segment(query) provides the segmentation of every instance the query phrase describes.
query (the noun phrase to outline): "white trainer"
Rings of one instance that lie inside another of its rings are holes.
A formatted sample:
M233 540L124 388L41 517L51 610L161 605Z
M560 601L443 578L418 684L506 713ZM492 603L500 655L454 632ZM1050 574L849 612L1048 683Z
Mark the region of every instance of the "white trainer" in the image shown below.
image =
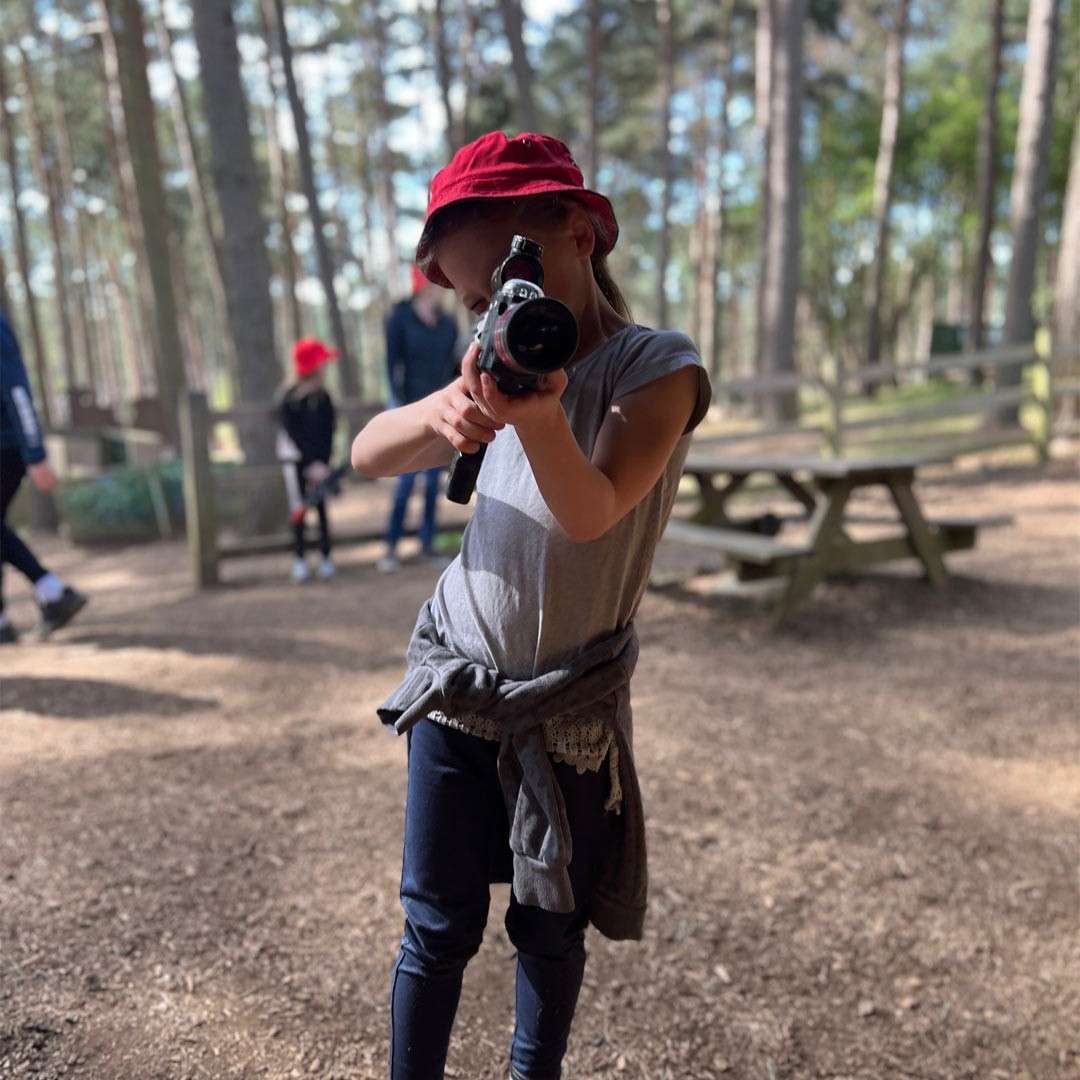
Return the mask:
M291 579L294 584L302 584L306 582L310 579L310 571L306 562L301 559L295 559L292 566L291 573Z
M394 573L400 569L400 563L395 555L389 554L382 557L377 561L376 566L379 573L386 574Z
M320 579L327 580L334 577L336 572L336 568L333 562L329 557L322 558L317 568L317 574Z

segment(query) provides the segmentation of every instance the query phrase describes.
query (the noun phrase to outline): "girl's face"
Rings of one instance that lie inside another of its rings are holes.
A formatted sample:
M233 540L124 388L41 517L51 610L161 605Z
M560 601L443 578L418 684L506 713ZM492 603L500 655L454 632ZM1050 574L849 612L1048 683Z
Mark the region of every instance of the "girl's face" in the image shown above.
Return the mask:
M595 242L592 226L586 214L578 208L571 208L563 222L555 226L531 226L526 222L508 217L479 221L460 227L438 241L434 251L440 267L453 286L456 294L466 308L477 315L483 314L490 299L492 274L509 252L510 242L515 234L522 234L543 245L544 293L565 304L579 321L594 292L590 260Z

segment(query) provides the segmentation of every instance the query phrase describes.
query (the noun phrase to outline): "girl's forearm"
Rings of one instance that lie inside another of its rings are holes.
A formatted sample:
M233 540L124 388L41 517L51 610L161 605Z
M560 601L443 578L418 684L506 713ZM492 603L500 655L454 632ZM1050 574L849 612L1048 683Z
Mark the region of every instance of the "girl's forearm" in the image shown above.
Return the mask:
M393 475L444 464L450 460L452 449L443 437L433 432L427 421L429 399L425 398L413 403L383 412L374 417L355 437L351 450L351 462L354 469L371 478Z
M568 537L575 542L586 542L604 535L616 521L616 492L611 480L585 456L578 444L564 412L560 406L545 422L534 425L518 425L518 434L544 501Z

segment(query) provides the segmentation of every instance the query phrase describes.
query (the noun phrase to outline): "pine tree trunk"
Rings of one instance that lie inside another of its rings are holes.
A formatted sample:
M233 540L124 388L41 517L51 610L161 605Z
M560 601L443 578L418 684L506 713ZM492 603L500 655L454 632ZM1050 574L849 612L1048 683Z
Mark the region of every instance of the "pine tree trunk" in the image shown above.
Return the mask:
M117 55L126 134L136 185L136 192L154 299L154 311L159 351L159 365L157 371L157 395L161 407L165 438L174 448L179 448L179 399L186 386L184 361L170 260L170 217L162 183L160 159L154 122L154 108L149 89L143 20L139 0L102 0L108 25L105 35L112 38Z
M754 359L755 371L765 372L765 297L766 283L769 277L770 193L770 125L772 113L771 88L775 60L774 29L776 0L758 0L755 33L755 108L754 117L760 169L760 184L758 222L760 245L758 284L756 295Z
M82 355L86 364L80 376L84 385L91 388L97 401L99 389L99 358L95 335L91 328L91 271L88 253L83 208L75 206L75 170L68 113L62 86L61 68L63 60L58 37L54 35L51 39L53 57L52 90L62 204L74 208L73 230L76 262L83 279L75 288L77 316Z
M588 105L586 139L586 184L595 188L598 183L598 176L600 165L600 146L599 123L600 101L602 95L600 54L601 48L601 21L602 15L601 0L587 0L588 28Z
M305 193L311 219L318 266L334 342L339 354L338 367L344 392L349 397L357 397L358 389L357 373L351 356L335 287L335 268L325 233L324 216L319 202L306 112L295 77L292 61L292 52L285 19L284 0L262 0L265 5L273 5L272 12L267 10L267 21L272 18L277 35L280 59L296 135L302 187Z
M140 395L152 393L156 385L156 372L160 365L160 344L153 330L154 318L148 259L136 193L137 186L126 133L118 54L111 34L104 32L100 34L106 87L107 119L105 134L111 174L117 187L122 223L129 251L133 253L136 261L133 285L137 313L135 328L139 348L136 356L137 370L131 372L133 384L138 387Z
M284 297L282 326L286 348L302 337L304 331L302 310L297 290L299 275L299 264L293 240L294 230L293 218L288 208L287 199L291 188L287 160L279 137L275 103L263 107L263 117L266 139L271 202L277 209L281 241L280 263L284 282Z
M1073 354L1063 357L1072 372L1080 369L1080 356L1076 352L1080 347L1080 123L1074 123L1071 150L1071 158L1061 224L1054 292L1054 348L1067 353L1071 349Z
M463 57L470 58L470 62L463 64L463 81L464 89L458 140L458 145L464 145L470 142L472 105L476 84L475 63L471 60L476 55L475 46L478 18L477 8L472 0L461 0L464 31L461 47Z
M867 331L866 364L875 366L880 362L885 278L889 258L890 216L897 137L903 105L904 71L904 50L909 10L909 0L897 0L896 14L889 32L886 50L882 117L878 151L874 175L873 214L875 230L875 254L870 274L867 301Z
M392 150L389 143L389 130L392 118L385 84L386 58L385 28L380 14L376 9L372 14L371 28L366 40L366 55L371 74L374 93L375 128L367 127L369 146L374 142L374 151L377 174L373 177L381 214L388 257L386 286L389 294L393 295L403 287L402 265L397 245L397 204L394 178L395 172Z
M538 132L538 117L534 97L534 78L524 42L524 19L519 0L499 0L499 6L512 59L512 67L517 95L514 112L519 121L521 131Z
M236 344L238 381L242 403L271 403L281 372L275 348L269 265L265 243L266 230L260 207L260 196L243 84L231 0L193 0L192 8L204 101L215 103L206 113L211 147L211 175L222 220L226 294L232 337ZM247 462L264 463L274 460L274 435L268 424L256 422L238 426Z
M726 240L726 212L727 208L726 173L726 160L730 143L730 89L733 78L733 50L731 42L734 0L722 0L719 28L719 85L721 89L716 137L717 172L715 193L710 202L708 251L710 256L706 282L706 292L702 300L702 355L708 369L715 379L720 379L723 351L723 324L719 291L719 275L724 262L724 247Z
M657 263L657 326L666 328L669 320L668 311L667 277L670 260L671 236L670 215L674 177L674 166L670 143L672 101L674 93L674 37L672 0L657 0L657 14L660 49L659 57L661 82L660 110L661 128L659 152L661 164L661 199L659 249Z
M216 218L206 189L205 170L199 159L185 86L176 67L173 48L173 36L165 18L162 0L158 0L151 6L159 53L166 62L172 78L173 92L170 98L174 132L184 171L189 198L201 233L207 289L211 299L213 333L222 346L216 352L223 357L225 369L235 383L235 373L229 372L236 353L227 318L220 222Z
M37 383L36 398L44 426L48 429L53 424L52 390L47 358L35 295L31 283L31 260L25 218L20 204L21 186L14 122L14 118L7 111L9 96L2 43L0 41L0 108L5 136L4 151L9 177L12 207L15 220L17 262L26 300L26 313L30 328L34 359L33 370Z
M69 279L66 253L64 249L64 231L61 215L61 194L55 166L55 156L48 142L30 60L20 43L19 49L22 65L31 130L37 177L46 198L48 227L52 253L54 287L56 291L56 310L61 332L62 368L64 374L63 415L69 425L74 422L77 391L77 356L71 316L72 304L68 289Z
M801 168L800 149L803 95L803 42L807 0L775 0L773 29L775 38L770 85L768 200L770 209L767 246L767 269L763 301L763 369L770 374L795 371L795 326L800 248L800 198ZM775 421L792 420L797 416L798 402L795 392L769 396L766 413Z
M445 130L444 135L448 159L452 156L457 147L458 130L451 101L452 75L446 32L445 0L434 0L434 6L431 18L431 31L434 49L436 73L445 117Z
M990 243L993 224L997 166L997 103L1002 63L1004 0L994 0L991 12L991 46L988 61L987 82L979 133L977 199L979 220L970 304L970 315L966 345L968 351L977 352L984 347L984 308L987 282L991 260Z
M1027 344L1034 339L1035 327L1032 306L1039 241L1040 215L1048 171L1059 4L1058 0L1031 0L1027 28L1027 53L1024 68L1010 205L1012 256L1009 268L1005 308L1004 342L1008 344ZM1000 385L1019 386L1023 368L1010 365L1000 370ZM1000 412L998 421L1009 426L1018 422L1019 408L1011 405Z

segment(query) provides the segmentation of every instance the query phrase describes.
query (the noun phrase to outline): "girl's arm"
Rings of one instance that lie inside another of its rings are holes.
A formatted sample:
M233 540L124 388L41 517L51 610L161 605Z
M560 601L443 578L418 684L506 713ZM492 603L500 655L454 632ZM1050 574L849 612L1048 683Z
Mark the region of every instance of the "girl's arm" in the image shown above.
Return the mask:
M700 376L697 367L686 367L661 377L616 401L600 430L591 460L582 453L559 401L566 384L565 372L548 377L548 390L519 400L502 396L489 375L480 379L480 394L484 408L493 417L515 425L544 500L569 539L584 543L603 536L643 499L659 479L684 432L697 402Z
M504 425L486 415L465 392L463 379L459 378L445 388L417 402L383 412L372 419L353 440L350 462L356 470L369 477L391 476L449 464L454 449L469 453L476 451L482 443L490 442Z

